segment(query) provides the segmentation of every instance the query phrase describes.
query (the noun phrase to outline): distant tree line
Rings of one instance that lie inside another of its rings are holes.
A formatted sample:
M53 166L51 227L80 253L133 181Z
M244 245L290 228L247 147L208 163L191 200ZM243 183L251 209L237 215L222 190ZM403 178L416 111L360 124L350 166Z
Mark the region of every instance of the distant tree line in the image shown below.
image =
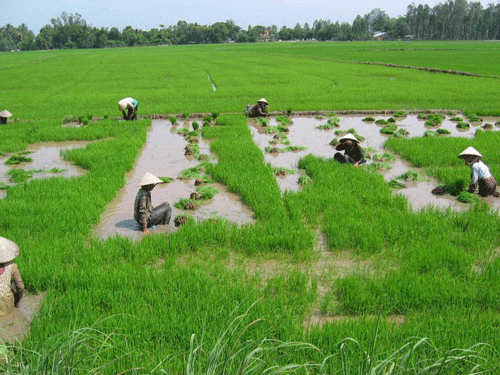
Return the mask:
M395 18L390 17L381 9L374 9L363 17L358 15L352 24L335 22L328 20L315 20L311 27L308 23L291 28L284 26L279 29L276 25L268 26L249 26L246 30L239 27L231 20L216 23L207 26L180 21L175 25L166 27L161 25L148 31L126 27L121 32L117 27L105 28L97 28L87 24L80 14L68 14L64 11L59 17L51 19L51 23L42 27L36 36L23 24L17 28L9 24L0 28L0 51L18 50L122 47L129 46L175 44L202 44L230 42L250 42L284 40L329 40L344 41L372 39L375 32L385 33L385 39L398 39L409 38L421 40L500 40L500 4L489 4L485 10L479 2L460 0L449 0L431 8L427 5L411 3L408 7L406 15Z

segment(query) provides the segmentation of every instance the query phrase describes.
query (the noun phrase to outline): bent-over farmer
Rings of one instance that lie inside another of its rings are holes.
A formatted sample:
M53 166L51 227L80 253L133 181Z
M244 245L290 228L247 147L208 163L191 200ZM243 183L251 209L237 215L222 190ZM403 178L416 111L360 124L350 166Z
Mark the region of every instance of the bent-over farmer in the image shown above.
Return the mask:
M471 183L467 191L470 193L474 193L477 186L479 195L483 197L490 195L492 195L499 198L500 194L496 190L497 182L491 173L488 166L480 160L482 156L477 150L472 147L469 147L457 156L464 160L467 165L471 167Z
M8 118L12 116L12 114L7 110L2 110L4 111L0 112L0 124L7 124L8 120Z
M350 133L340 138L339 143L336 147L336 151L344 151L344 154L339 152L335 153L334 158L339 162L343 164L346 163L351 163L356 167L367 162L364 158L362 149L359 145L359 140L352 134Z
M11 314L23 296L24 290L24 284L17 265L13 261L19 254L19 248L17 244L3 237L0 237L0 316L5 316Z
M153 208L151 197L151 192L158 183L164 182L150 173L148 171L143 177L140 183L141 187L136 196L134 204L134 218L141 227L141 229L145 234L149 234L149 228L155 225L164 224L169 224L172 210L169 204L165 202L158 206Z
M137 118L138 102L136 99L129 97L123 99L118 102L118 106L119 110L122 112L124 120L133 120ZM124 111L127 110L127 113Z
M249 110L249 117L261 117L268 116L267 110L268 104L267 100L265 98L261 98L257 103L256 105L250 107Z

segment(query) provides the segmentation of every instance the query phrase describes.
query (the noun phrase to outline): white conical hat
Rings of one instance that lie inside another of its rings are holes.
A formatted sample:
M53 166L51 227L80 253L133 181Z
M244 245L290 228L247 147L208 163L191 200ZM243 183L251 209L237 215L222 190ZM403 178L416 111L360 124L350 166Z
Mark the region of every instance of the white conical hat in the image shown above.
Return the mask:
M141 180L140 185L141 186L162 183L164 182L157 177L148 172L147 171Z
M16 258L19 254L19 246L15 243L14 242L3 237L0 237L0 263L5 263L11 261Z
M351 133L348 134L340 138L339 141L352 140L358 142L359 142L357 138Z
M258 103L262 102L268 104L267 100L264 98L260 98L262 99L258 100Z
M463 158L465 156L474 156L483 157L476 149L472 147L468 147L468 148L464 150L461 154L458 155L459 158Z
M7 110L3 110L5 111L0 112L0 117L7 118L12 116L12 114Z

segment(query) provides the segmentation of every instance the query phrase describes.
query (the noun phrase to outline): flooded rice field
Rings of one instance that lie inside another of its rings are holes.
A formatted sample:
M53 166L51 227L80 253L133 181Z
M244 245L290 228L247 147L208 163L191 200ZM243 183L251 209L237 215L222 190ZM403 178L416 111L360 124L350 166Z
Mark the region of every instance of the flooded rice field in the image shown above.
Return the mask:
M374 153L380 153L389 152L382 147L389 136L380 132L381 127L373 122L362 121L367 115L348 115L339 117L339 126L329 130L316 129L317 127L326 124L327 119L320 119L313 117L292 117L292 124L288 126L289 131L284 133L292 146L301 146L307 149L297 151L272 153L265 150L271 146L281 148L286 147L279 144L273 144L275 133L266 133L266 128L280 125L275 118L271 118L269 124L264 128L258 121L251 119L249 123L254 141L265 154L265 161L276 167L285 168L293 172L284 177L276 177L280 187L283 192L287 190L296 191L300 189L298 179L303 172L297 168L299 159L309 154L325 158L332 158L336 152L334 147L329 144L333 139L342 137L334 135L336 131L345 131L353 129L356 133L365 139L359 143L363 149L375 149ZM426 181L409 183L407 187L403 189L395 190L395 194L404 194L415 211L430 205L438 208L449 208L453 210L465 210L469 205L461 203L454 197L433 195L430 191L440 184L435 180L427 177ZM498 122L499 118L483 118L482 122L474 123L467 129L463 130L457 127L457 122L452 120L447 116L439 127L450 132L447 136L473 138L477 129L487 123L492 124L492 132L500 129L493 124ZM398 129L403 128L409 133L408 138L424 136L426 131L435 131L437 127L425 127L425 120L418 119L417 115L409 115L397 120ZM406 162L396 155L396 161L391 163L391 170L381 172L387 182L411 169L422 174L418 168L413 168ZM500 208L500 200L492 197L487 197L488 204L494 209ZM376 120L388 120L390 116L376 116Z
M196 219L206 219L214 217L220 217L239 224L250 223L254 221L252 211L242 203L238 196L229 192L222 184L211 184L219 191L212 199L203 204L196 210L179 210L173 204L183 198L189 198L192 193L196 192L195 179L180 179L179 175L183 170L197 166L200 162L192 156L185 155L185 148L188 143L177 131L191 126L191 122L186 122L182 125L172 125L168 120L153 120L152 125L147 137L147 141L139 156L133 169L126 177L126 184L116 197L106 209L99 224L94 230L95 236L102 238L118 235L139 239L143 236L133 216L133 206L137 192L140 188L139 183L145 173L149 172L158 177L171 177L173 182L157 185L152 192L152 202L154 207L166 201L172 208L172 214L170 225L158 225L152 233L175 231L174 219L177 215L185 213L191 215ZM200 154L210 155L209 144L200 138L198 144L200 148Z
M82 176L87 172L84 169L74 165L70 161L64 160L61 156L61 151L77 148L82 148L92 142L76 141L69 142L49 142L30 145L25 153L16 153L5 155L0 158L0 185L8 187L9 186L15 185L9 172L16 169L21 169L27 172L34 178L65 177L64 178ZM19 155L33 160L13 165L7 165L6 162L13 155ZM0 199L4 198L7 194L7 190L0 190Z

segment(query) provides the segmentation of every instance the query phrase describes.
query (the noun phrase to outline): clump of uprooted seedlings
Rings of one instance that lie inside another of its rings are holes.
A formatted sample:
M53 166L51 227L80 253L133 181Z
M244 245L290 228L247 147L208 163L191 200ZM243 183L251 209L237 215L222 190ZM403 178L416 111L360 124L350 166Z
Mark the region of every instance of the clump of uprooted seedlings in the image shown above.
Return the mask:
M340 125L340 118L335 114L333 114L329 119L328 117L327 123L322 125L316 126L316 129L323 130L330 130L334 128L335 127L339 127Z
M395 155L388 153L383 153L381 154L375 154L372 156L372 160L378 162L394 162L396 159Z
M390 124L385 126L380 129L380 133L384 134L391 135L395 134L397 130L397 125L393 124Z
M196 192L192 193L191 194L189 199L185 198L181 199L173 205L178 209L191 210L196 210L200 205L200 201L206 201L212 199L219 191L214 187L209 185L197 186Z
M282 167L274 167L273 170L274 174L279 177L284 177L288 175L289 174L294 174L295 172L296 171L292 170Z
M465 130L469 129L470 127L469 123L461 121L462 122L458 122L456 126L457 128Z
M184 180L188 180L193 179L203 181L206 183L211 183L213 182L211 178L206 174L206 162L202 162L197 166L185 169L179 173L179 179Z
M306 174L302 175L298 178L298 184L303 187L304 186L310 184L312 181L311 177Z
M174 219L174 225L177 227L179 227L186 224L191 218L192 220L192 216L185 214L179 214L181 215L177 215Z
M300 151L307 150L307 147L303 146L295 146L291 145L283 148L273 147L271 147L269 146L265 148L265 151L272 154L282 153L291 152L296 152Z
M280 144L285 145L290 145L291 143L286 135L282 133L278 133L274 135L272 140L269 141L269 144L274 145Z
M392 135L392 137L399 138L404 138L408 137L410 133L406 129L400 128Z
M444 119L444 115L440 114L428 114L426 118L425 126L430 127L436 127L441 125Z
M401 111L395 112L393 116L397 118L402 118L407 117L408 113L407 111L403 110Z
M408 171L403 173L395 178L395 179L399 180L410 181L416 181L418 182L425 181L425 178L416 172L412 170L408 170Z
M34 160L31 158L23 156L31 152L27 151L25 152L19 153L16 155L11 155L4 163L4 164L9 165L14 165L27 162L31 162Z

